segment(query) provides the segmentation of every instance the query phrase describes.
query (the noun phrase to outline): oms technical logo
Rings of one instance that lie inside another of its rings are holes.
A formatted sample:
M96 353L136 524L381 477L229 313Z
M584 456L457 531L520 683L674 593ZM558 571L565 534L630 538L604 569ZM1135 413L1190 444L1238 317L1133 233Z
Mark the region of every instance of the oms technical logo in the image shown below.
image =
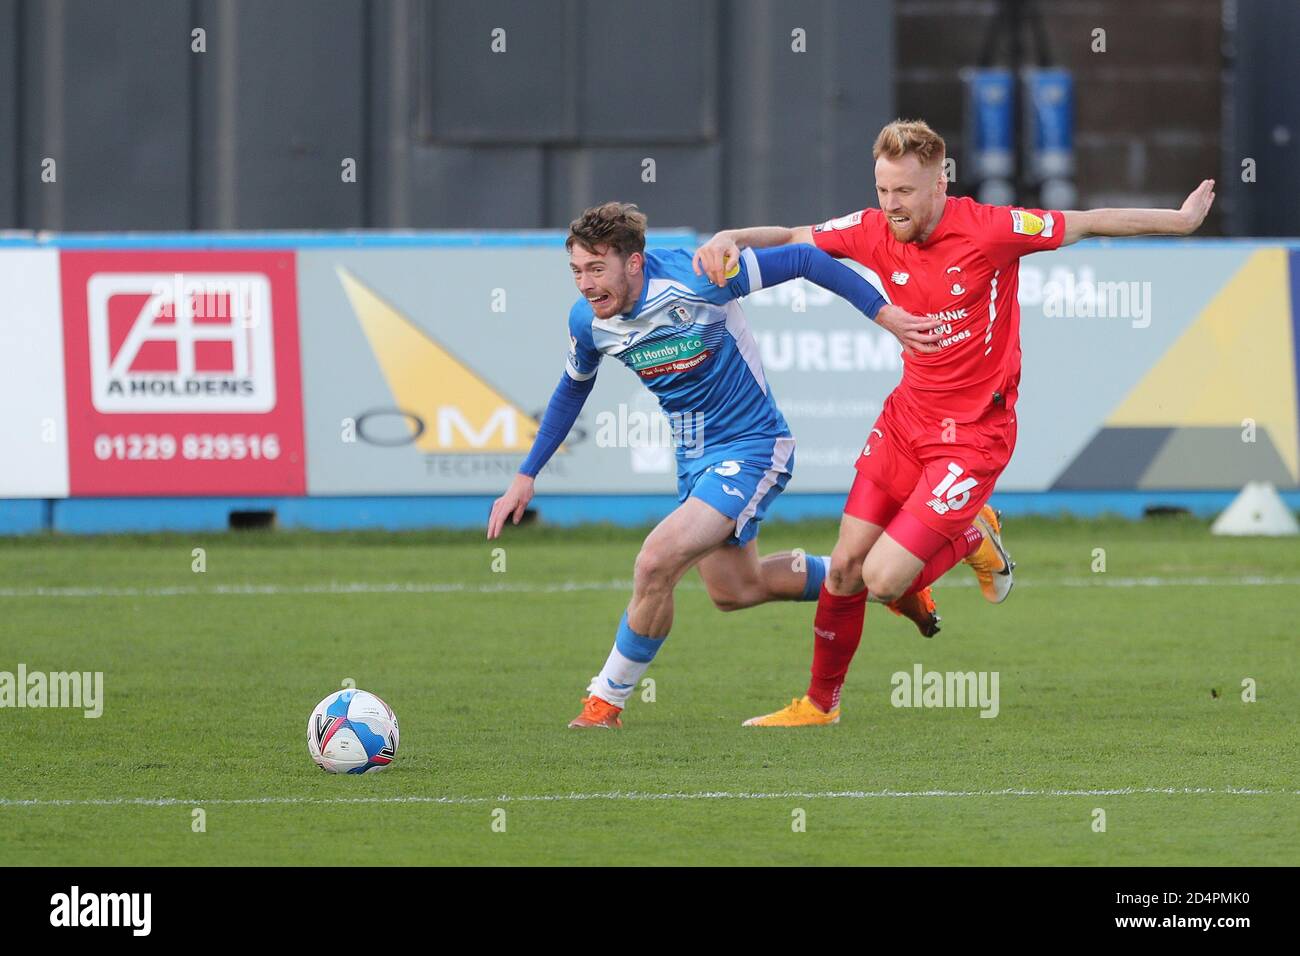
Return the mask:
M358 438L374 446L412 446L429 456L432 470L458 474L512 471L531 445L538 426L534 419L341 266L335 270L397 406L393 408L365 410L355 417Z

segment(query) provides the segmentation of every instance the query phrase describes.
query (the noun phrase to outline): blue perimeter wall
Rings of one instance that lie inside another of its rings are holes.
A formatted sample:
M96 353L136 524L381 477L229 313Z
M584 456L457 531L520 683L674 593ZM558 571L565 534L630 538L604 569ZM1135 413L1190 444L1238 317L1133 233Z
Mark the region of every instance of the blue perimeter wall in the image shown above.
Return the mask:
M0 535L21 535L48 532L80 534L176 531L227 531L232 511L273 511L276 527L287 529L342 530L399 530L435 527L465 529L484 528L493 496L387 496L383 497L330 497L0 499ZM499 233L386 233L178 233L0 235L0 248L125 249L250 249L559 246L565 234L554 231ZM1071 492L1011 492L995 494L994 504L1010 517L1026 515L1141 518L1148 507L1181 507L1198 516L1211 517L1226 508L1237 491ZM538 495L531 506L543 523L565 527L595 521L636 527L658 521L677 505L673 495ZM783 494L769 521L839 517L845 497L841 494ZM695 244L698 238L689 230L655 230L647 234L648 245ZM1194 241L1200 246L1257 241L1248 239L1198 240L1126 239L1126 243L1159 244ZM1283 491L1281 496L1291 510L1300 510L1300 491Z
M74 534L175 531L208 532L227 530L231 511L273 511L276 527L284 529L349 530L373 529L400 530L435 527L484 530L493 496L407 497L263 498L101 498L0 500L0 536L52 532ZM1210 517L1225 509L1237 492L1074 492L1065 492L1012 492L995 494L993 503L1009 516L1034 515L1092 517L1112 515L1133 519L1142 517L1146 508L1160 506L1185 508L1197 516ZM597 521L633 527L657 522L678 504L672 495L538 495L531 506L543 523L562 527ZM839 517L845 496L832 494L785 494L771 511L769 521ZM1300 510L1300 491L1284 491L1279 494L1292 510Z

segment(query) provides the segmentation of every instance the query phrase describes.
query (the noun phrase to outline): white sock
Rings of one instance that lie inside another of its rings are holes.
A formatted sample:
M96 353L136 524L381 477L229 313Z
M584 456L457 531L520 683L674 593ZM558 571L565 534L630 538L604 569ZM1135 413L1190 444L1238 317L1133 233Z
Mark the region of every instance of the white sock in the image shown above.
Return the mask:
M651 662L662 647L666 637L649 637L632 630L628 622L628 614L624 612L617 631L614 645L600 674L594 678L588 688L588 693L620 708L624 706Z
M615 706L623 708L650 664L650 661L634 661L623 655L615 644L599 675L593 678L587 693L598 697Z

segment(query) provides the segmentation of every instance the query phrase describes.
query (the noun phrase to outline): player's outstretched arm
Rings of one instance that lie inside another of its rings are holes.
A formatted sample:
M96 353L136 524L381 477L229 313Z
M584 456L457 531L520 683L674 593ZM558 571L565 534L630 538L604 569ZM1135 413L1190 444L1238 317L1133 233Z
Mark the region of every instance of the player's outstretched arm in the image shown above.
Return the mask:
M594 384L594 374L583 380L575 380L566 372L557 386L539 424L539 430L529 454L506 492L492 504L486 537L491 540L499 536L508 517L517 526L534 495L535 477L561 444L572 428Z
M1202 224L1215 198L1214 180L1206 179L1190 194L1178 210L1123 208L1063 212L1066 225L1062 246L1093 236L1121 237L1143 235L1190 235Z
M916 352L931 353L939 350L935 344L943 335L933 332L934 320L912 315L899 307L888 303L876 288L854 271L811 244L797 244L789 248L759 249L754 254L764 286L775 285L797 277L803 277L845 299L896 337L905 348Z
M790 227L765 226L720 231L696 251L692 261L696 275L706 275L715 285L722 287L726 285L726 272L738 261L741 248L768 248L793 244L813 244L812 226Z

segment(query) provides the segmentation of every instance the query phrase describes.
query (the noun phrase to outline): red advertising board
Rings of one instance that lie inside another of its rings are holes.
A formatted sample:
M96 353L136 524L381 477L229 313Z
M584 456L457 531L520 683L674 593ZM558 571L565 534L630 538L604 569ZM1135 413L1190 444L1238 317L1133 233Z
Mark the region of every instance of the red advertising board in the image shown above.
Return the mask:
M61 253L70 491L73 496L260 495L300 495L305 493L304 441L297 316L295 255L291 252L71 252Z

